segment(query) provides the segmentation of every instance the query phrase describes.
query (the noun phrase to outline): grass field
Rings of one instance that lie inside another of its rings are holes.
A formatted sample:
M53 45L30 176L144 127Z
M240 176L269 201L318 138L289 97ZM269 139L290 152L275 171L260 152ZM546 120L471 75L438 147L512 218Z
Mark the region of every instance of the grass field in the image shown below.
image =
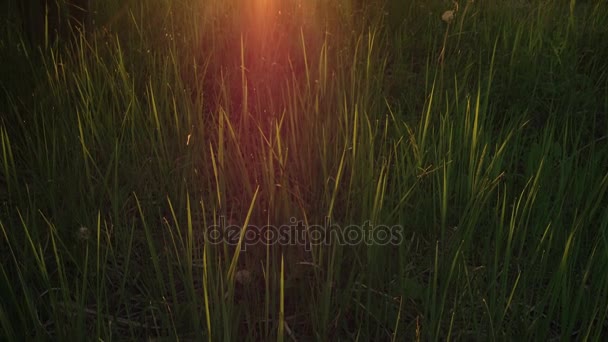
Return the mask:
M459 340L601 340L608 336L608 4L604 1L462 1L457 5L450 1L255 0L199 1L174 0L116 1L93 1L87 30L52 40L52 26L44 37L33 42L23 30L14 5L3 5L0 45L0 340L151 340L267 341L356 340L360 341Z

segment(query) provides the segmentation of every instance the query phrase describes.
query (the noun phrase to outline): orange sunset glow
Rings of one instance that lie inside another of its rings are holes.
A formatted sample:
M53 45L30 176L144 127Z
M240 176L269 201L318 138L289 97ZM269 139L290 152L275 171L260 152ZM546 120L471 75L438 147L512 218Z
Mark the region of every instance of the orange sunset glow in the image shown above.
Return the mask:
M248 212L241 202L246 204L257 185L276 182L289 175L292 180L307 188L311 186L311 178L292 164L296 155L291 155L282 140L285 135L299 140L313 132L297 124L307 120L308 111L302 109L300 104L288 100L290 94L315 85L313 65L318 64L319 52L325 42L326 27L313 2L297 1L262 0L258 1L242 1L241 6L234 10L237 15L224 17L226 30L230 33L230 41L218 51L222 62L216 75L223 75L221 80L215 80L214 84L221 83L229 88L220 106L230 120L230 124L239 132L238 138L226 146L227 151L241 155L246 166L247 176L229 184L225 190L227 199L239 199L227 204L225 210L238 216ZM253 211L260 217L276 216L280 206L275 203L271 194L263 192L258 195L258 204ZM284 115L290 106L291 119L286 121ZM268 169L268 162L272 159L276 167Z

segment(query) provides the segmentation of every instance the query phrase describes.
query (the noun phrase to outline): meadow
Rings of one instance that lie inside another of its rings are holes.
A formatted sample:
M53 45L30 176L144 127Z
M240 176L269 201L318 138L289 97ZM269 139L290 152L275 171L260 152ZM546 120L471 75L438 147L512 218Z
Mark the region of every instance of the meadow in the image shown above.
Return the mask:
M375 341L520 340L601 340L608 336L608 3L597 0L463 1L247 0L205 1L169 0L125 1L91 1L86 25L54 35L50 19L37 38L28 33L13 1L0 6L0 267L0 340L43 340Z

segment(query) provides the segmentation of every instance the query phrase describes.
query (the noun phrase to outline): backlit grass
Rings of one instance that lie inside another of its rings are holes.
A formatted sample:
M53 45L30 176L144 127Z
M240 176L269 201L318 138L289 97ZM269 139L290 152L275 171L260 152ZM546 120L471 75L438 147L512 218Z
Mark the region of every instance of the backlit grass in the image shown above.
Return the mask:
M161 338L195 340L512 340L599 340L608 335L608 63L608 6L602 1L463 1L379 2L309 0L149 1L140 2L92 1L92 28L55 41L32 42L21 29L14 3L4 5L0 39L0 258L0 331L3 340L133 340ZM277 226L300 223L310 239L314 225L331 225L335 229L369 236L382 225L399 228L398 243L248 244L249 236L265 225ZM212 243L207 232L217 226L239 226L225 242ZM452 21L441 20L446 10L455 10Z

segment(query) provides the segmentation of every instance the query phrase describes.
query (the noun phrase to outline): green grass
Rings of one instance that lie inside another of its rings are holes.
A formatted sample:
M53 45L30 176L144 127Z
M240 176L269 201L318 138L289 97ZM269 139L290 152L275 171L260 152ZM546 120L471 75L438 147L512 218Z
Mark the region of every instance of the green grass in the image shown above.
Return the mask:
M94 1L96 29L38 47L27 40L11 5L5 5L0 37L0 294L0 339L5 340L298 340L601 340L608 335L608 50L608 5L601 1L460 2L454 21L445 24L440 16L455 5L449 1L393 2L363 6L350 1L182 1L152 0L144 2ZM399 243L247 244L250 235L263 225L288 225L298 220L310 235L314 225L328 224L353 234L378 234L380 225L401 227ZM230 240L214 245L204 233L217 225L239 225Z

